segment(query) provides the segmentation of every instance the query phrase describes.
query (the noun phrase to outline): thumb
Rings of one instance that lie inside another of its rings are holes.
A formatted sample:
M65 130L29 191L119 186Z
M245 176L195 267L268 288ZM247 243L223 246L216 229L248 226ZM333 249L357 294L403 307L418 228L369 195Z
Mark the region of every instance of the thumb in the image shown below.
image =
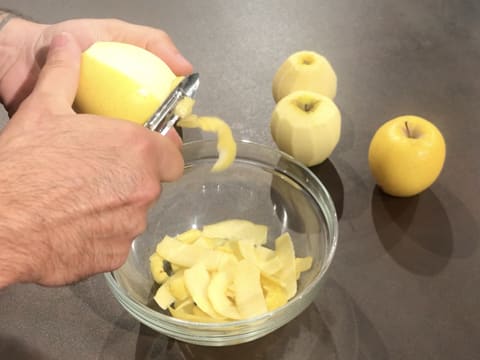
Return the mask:
M32 96L35 102L39 104L44 108L53 113L59 114L63 114L72 112L72 105L77 91L80 71L81 50L72 35L68 33L60 33L53 37L49 47L45 64L41 70L36 84L32 92Z

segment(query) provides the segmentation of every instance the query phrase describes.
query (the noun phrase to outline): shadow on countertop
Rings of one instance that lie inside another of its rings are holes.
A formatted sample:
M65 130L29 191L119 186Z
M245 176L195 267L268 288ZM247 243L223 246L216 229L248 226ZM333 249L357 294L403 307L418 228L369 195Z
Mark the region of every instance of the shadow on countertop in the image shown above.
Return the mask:
M299 183L303 182L303 186L292 186L292 182L287 180L282 176L273 176L271 181L270 196L274 206L274 210L278 218L282 224L288 224L288 228L299 233L314 233L322 231L324 223L323 217L319 215L320 210L316 206L312 196L304 188L312 178L318 178L329 194L338 219L342 217L344 197L342 181L335 167L331 161L328 159L321 164L310 168L312 175L306 175L302 173L299 177L306 176ZM315 191L322 192L319 187L311 186L310 191ZM283 164L279 166L288 168L288 165Z
M31 360L31 359L42 360L51 360L51 358L47 357L38 349L33 348L27 341L21 341L18 339L11 337L5 337L0 335L0 359Z
M328 159L320 164L312 167L310 169L318 178L323 184L329 193L335 206L337 214L337 218L340 220L343 214L344 202L344 189L342 181L340 176L333 163Z
M295 359L310 360L316 359L335 360L376 359L388 360L389 356L385 346L378 332L371 322L347 292L334 279L326 279L325 286L315 301L303 313L286 325L267 336L251 342L239 345L223 347L206 347L184 343L169 338L141 325L137 342L135 360L167 359L172 360L213 360L220 359L237 360L248 358L259 360Z
M406 198L397 198L384 194L377 186L373 192L371 200L372 218L377 234L388 254L401 266L413 273L426 276L434 276L442 271L447 265L452 257L468 257L473 253L477 245L478 228L468 211L458 199L448 193L441 193L442 200L429 188L417 196ZM454 229L456 233L460 232L463 236L454 238Z

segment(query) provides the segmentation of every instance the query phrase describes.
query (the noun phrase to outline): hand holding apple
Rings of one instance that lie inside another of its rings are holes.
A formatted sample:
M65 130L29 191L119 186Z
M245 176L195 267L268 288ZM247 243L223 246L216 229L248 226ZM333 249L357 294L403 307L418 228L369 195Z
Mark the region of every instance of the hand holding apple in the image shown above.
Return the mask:
M370 170L378 185L384 192L392 196L407 197L415 195L423 191L433 184L439 175L443 167L446 154L446 147L444 139L437 127L427 120L417 116L408 115L398 117L384 123L376 132L371 141L368 154L368 159Z
M78 112L100 115L134 122L143 125L167 98L175 87L181 81L182 77L177 77L165 62L152 53L142 48L129 44L117 42L96 42L82 53L81 68L78 88L75 99L75 107ZM199 128L205 131L216 132L218 139L219 158L211 170L222 171L229 167L236 157L236 144L229 126L222 119L210 117L199 117L192 114L194 103L193 99L185 97L176 106L174 112L182 119L176 124L181 127Z
M182 174L184 166L179 146L169 140L133 123L96 116L75 114L70 108L77 89L81 50L71 34L62 34L54 37L49 49L46 62L30 95L20 106L0 134L0 181L2 185L0 207L0 227L2 231L0 238L0 288L19 282L34 282L45 285L59 285L77 281L89 275L112 270L124 263L131 246L131 241L145 229L148 210L160 195L161 183L178 179Z

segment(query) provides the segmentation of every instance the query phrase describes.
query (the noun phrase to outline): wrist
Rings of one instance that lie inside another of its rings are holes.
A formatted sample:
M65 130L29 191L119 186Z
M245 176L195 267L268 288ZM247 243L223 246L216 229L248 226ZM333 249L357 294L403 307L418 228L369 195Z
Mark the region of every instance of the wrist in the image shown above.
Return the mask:
M18 240L18 245L22 244L17 237L16 232L13 228L14 223L12 218L8 216L3 216L0 220L0 245L2 249L0 253L0 289L4 288L19 282L25 281L27 273L25 265L26 264L25 249L15 245ZM4 209L3 203L4 199L0 196L0 211L2 215L8 213L8 209Z
M18 261L18 257L13 248L12 243L13 239L9 238L9 234L2 234L0 237L0 244L2 247L2 251L0 254L0 290L14 284L21 282L25 272L22 270L22 266ZM0 231L4 231L5 228L0 224Z
M30 251L21 225L22 221L26 221L19 210L19 205L12 182L12 178L10 172L11 167L5 159L5 156L0 156L0 167L2 170L0 173L0 183L2 183L2 187L0 187L0 259L0 289L21 282L28 282L32 273L31 268L34 261L34 257Z

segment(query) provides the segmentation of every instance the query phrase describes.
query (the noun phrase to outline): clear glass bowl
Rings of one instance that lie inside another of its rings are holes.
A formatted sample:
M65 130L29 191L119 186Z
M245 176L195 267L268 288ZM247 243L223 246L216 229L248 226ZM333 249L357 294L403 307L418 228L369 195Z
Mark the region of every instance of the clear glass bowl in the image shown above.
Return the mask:
M185 161L185 175L178 181L163 185L160 201L150 210L147 230L133 242L130 254L125 264L117 270L106 274L107 283L118 301L128 312L145 325L168 336L188 343L212 346L223 346L248 342L268 334L296 317L312 302L321 287L323 278L333 258L337 242L338 224L334 205L326 189L311 171L289 156L269 147L248 142L239 142L236 161L227 171L213 174L210 170L217 158L216 141L199 141L185 144L183 150ZM296 256L313 256L313 264L310 270L302 274L298 284L298 293L286 305L273 311L245 320L220 323L202 323L185 321L171 317L167 313L159 311L153 300L155 285L149 270L149 257L155 250L156 244L167 234L172 236L191 228L200 228L204 225L232 218L249 220L256 223L267 225L269 229L267 246L273 248L274 239L287 230L293 238Z

